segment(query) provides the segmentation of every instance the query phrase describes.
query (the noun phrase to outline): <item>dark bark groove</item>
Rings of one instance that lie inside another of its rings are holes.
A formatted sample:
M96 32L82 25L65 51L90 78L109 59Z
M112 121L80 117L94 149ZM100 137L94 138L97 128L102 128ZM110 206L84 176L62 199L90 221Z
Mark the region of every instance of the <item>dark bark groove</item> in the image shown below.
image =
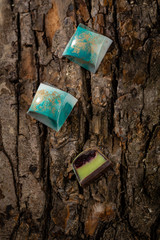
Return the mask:
M0 173L0 240L19 240L24 239L33 240L79 240L158 240L160 236L160 212L159 208L160 172L160 119L159 115L160 111L160 27L159 18L160 8L158 0L121 1L115 0L63 0L24 1L2 0L0 6L0 54L1 60L0 74L1 78L0 83ZM31 118L26 114L38 87L41 82L47 82L73 95L78 98L78 102L60 131L57 133ZM102 62L96 74L91 73L66 59L62 58L62 52L80 22L94 28L94 30L111 38L113 42ZM97 147L110 159L112 165L106 172L87 187L81 189L71 168L71 163L75 156L85 149L92 146Z

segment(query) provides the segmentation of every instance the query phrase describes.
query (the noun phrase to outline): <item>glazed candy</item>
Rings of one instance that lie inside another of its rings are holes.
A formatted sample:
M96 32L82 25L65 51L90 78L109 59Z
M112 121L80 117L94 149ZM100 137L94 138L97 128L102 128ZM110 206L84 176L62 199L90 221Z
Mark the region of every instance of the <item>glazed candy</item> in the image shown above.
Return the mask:
M74 160L72 164L73 169L81 186L83 186L89 183L100 175L111 163L98 149L88 149L79 154Z
M50 85L45 83L41 83L34 98L30 107L28 111L28 114L49 127L57 131L59 131L62 126L72 110L77 101L77 99L70 94Z
M67 45L63 53L63 55L72 61L78 64L82 67L94 73L96 72L100 64L106 53L112 42L112 40L108 38L107 37L97 33L88 27L82 24L79 24L79 26Z

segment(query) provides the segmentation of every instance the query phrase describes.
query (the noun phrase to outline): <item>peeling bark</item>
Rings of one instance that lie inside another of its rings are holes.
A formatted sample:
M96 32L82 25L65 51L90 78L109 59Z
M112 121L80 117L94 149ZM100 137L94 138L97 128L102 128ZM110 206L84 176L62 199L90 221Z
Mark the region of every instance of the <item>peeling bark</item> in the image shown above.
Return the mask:
M17 240L25 239L74 240L80 239L109 240L131 239L136 240L158 240L160 236L160 212L159 208L160 176L160 53L160 27L159 20L160 4L158 0L121 1L111 0L68 0L64 1L52 0L35 1L29 0L2 0L0 6L0 55L1 59L0 76L0 100L1 104L0 131L0 240L10 239ZM78 102L60 131L57 133L26 115L35 93L41 82L48 82L78 98ZM61 57L63 50L80 22L111 38L113 43L95 75ZM83 150L96 145L112 162L112 167L99 178L87 187L81 189L71 168L71 163L75 156Z

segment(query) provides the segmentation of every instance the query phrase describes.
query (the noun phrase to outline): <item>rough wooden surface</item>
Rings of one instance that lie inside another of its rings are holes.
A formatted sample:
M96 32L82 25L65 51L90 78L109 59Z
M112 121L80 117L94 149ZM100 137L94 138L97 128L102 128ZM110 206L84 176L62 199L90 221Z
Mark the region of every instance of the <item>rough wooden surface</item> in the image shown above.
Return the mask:
M0 0L0 55L1 59L0 74L0 201L0 240L33 240L40 239L69 240L87 239L104 240L160 240L160 109L160 0L154 0L68 0ZM72 94L79 99L78 103L58 134L26 115L28 109L39 84L45 81L52 84ZM105 57L96 74L91 74L77 65L60 56L80 21L112 39L113 43ZM80 188L71 168L71 163L75 156L83 150L92 146L98 146L114 165L101 177L84 189Z

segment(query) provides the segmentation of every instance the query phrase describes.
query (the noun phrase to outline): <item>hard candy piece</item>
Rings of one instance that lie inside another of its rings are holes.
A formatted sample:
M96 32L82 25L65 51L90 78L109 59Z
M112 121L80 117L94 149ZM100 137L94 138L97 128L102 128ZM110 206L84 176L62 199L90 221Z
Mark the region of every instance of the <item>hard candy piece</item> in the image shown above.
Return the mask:
M82 67L94 73L96 72L100 64L106 53L112 42L112 40L108 38L107 37L97 33L88 27L82 24L79 24L79 26L67 45L63 53L63 55L72 61L78 64Z
M83 186L87 184L99 176L111 163L98 149L87 149L78 155L74 160L72 164L73 169L81 186Z
M70 94L50 85L46 83L41 83L34 98L30 107L28 111L28 114L49 127L57 131L59 131L62 126L72 110L77 101L77 99Z

